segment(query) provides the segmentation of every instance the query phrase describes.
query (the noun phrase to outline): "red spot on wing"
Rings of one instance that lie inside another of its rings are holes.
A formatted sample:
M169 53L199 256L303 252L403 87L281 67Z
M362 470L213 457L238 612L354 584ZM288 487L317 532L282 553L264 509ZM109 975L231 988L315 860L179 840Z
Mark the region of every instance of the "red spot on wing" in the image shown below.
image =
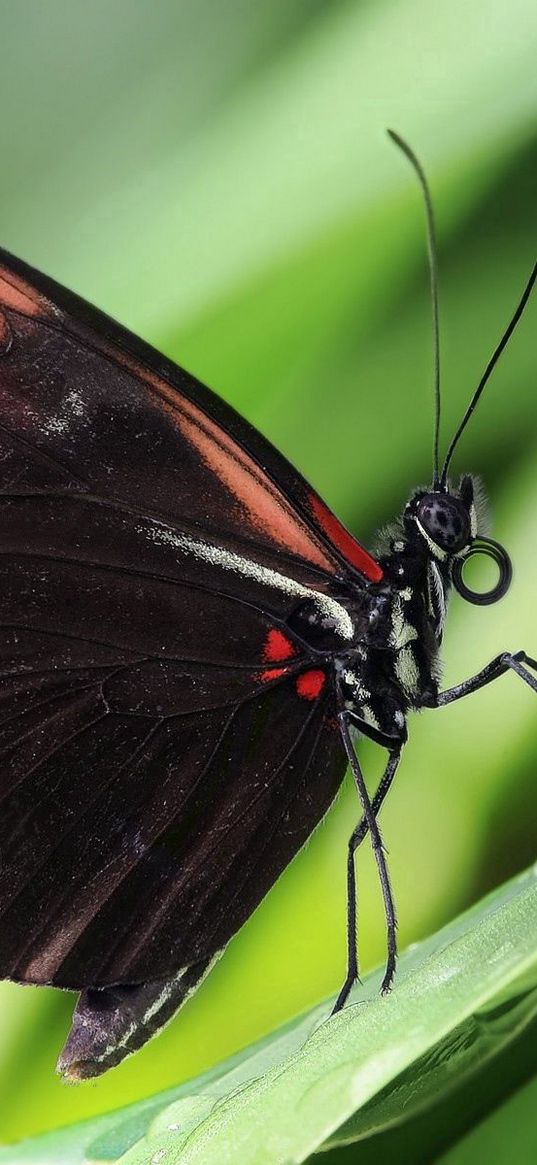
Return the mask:
M321 529L349 563L372 582L380 582L383 577L383 570L375 560L356 540L315 494L311 494L309 500L312 511Z
M307 700L312 701L318 698L324 688L326 681L326 677L325 672L319 669L311 669L298 676L296 682L296 688L298 695Z
M294 645L288 637L280 630L276 628L272 628L268 633L264 644L263 653L264 659L268 662L274 662L289 659L297 653Z
M276 668L268 669L260 674L259 679L263 682L269 682L276 679L280 678L288 673L288 668Z

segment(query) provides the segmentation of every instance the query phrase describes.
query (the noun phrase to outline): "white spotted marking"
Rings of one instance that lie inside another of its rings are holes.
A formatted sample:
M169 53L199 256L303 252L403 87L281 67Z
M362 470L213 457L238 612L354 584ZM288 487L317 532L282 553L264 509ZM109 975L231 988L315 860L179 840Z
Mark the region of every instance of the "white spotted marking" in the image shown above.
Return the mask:
M379 723L372 710L369 705L366 704L361 707L360 712L362 718L364 722L375 728L379 729Z
M406 693L411 696L416 695L419 688L419 671L412 647L408 645L401 649L396 656L395 663L395 670L397 678L401 686Z
M352 690L354 698L358 701L368 700L371 695L370 691L362 685L357 674L349 669L345 669L343 673L343 679Z
M60 403L59 410L56 415L50 415L46 422L42 420L41 423L43 430L50 436L57 435L61 436L69 432L71 428L73 417L78 418L83 418L85 414L85 405L82 396L74 389L70 389L63 398Z
M409 643L417 638L417 630L404 615L402 604L400 597L396 594L392 608L392 628L389 640L390 646L397 650L399 650Z
M55 416L51 416L46 422L42 423L42 427L45 433L50 436L57 435L63 435L69 430L69 423L67 417Z
M71 388L65 397L64 406L67 410L69 412L75 416L81 418L85 416L85 404L83 399L76 389Z

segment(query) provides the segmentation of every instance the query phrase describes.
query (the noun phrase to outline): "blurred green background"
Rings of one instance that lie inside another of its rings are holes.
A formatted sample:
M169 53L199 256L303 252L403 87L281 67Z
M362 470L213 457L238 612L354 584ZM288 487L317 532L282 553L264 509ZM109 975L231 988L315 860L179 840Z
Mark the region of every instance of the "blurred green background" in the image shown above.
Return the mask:
M439 228L445 442L521 292L534 257L537 7L529 0L494 6L484 0L369 0L114 0L0 1L0 243L105 309L207 381L288 454L365 544L430 474L431 409L430 324L422 208L412 172L383 134L388 124L405 134L426 164L434 195ZM55 1059L68 1027L72 996L0 984L0 1139L8 1140L124 1104L198 1072L340 986L345 958L345 844L358 815L355 794L348 784L327 820L230 948L200 991L160 1038L102 1081L69 1089L54 1076ZM414 941L535 857L537 722L533 695L514 677L508 677L461 705L415 718L400 775L382 819L400 915L400 943ZM535 303L522 322L457 455L456 468L481 473L490 495L494 532L514 556L515 578L511 593L498 607L478 609L453 598L445 644L446 682L465 677L503 648L537 650L537 441ZM362 962L366 967L383 957L383 919L372 863L365 853L359 861ZM381 758L365 747L364 762L373 780Z

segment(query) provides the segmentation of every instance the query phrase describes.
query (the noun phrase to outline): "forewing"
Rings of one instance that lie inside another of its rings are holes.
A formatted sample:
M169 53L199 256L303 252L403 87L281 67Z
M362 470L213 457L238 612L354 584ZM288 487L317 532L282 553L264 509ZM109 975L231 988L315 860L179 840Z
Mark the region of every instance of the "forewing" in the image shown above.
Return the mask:
M229 407L196 380L81 300L0 250L0 405L2 480L4 490L30 488L93 494L159 517L176 526L199 527L223 540L255 542L281 556L291 555L330 575L359 571L362 577L379 582L382 568L353 539L304 480L274 448Z

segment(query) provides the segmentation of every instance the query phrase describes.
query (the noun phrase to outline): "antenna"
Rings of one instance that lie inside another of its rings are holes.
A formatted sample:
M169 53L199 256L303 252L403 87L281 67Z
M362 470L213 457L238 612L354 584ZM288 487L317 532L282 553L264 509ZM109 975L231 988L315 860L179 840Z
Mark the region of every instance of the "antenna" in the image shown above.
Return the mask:
M433 444L433 487L439 487L439 445L441 404L440 381L440 354L437 257L436 234L433 207L427 179L421 164L411 148L399 134L388 128L388 135L408 159L413 167L422 188L426 213L427 235L427 244L429 263L432 311L433 353L434 378L433 383L435 414Z
M537 263L535 263L518 305L487 365L462 419L452 439L447 452L442 472L440 483L441 487L445 489L449 467L454 451L467 424L499 359L516 327L522 315L530 296L534 284L537 278Z

